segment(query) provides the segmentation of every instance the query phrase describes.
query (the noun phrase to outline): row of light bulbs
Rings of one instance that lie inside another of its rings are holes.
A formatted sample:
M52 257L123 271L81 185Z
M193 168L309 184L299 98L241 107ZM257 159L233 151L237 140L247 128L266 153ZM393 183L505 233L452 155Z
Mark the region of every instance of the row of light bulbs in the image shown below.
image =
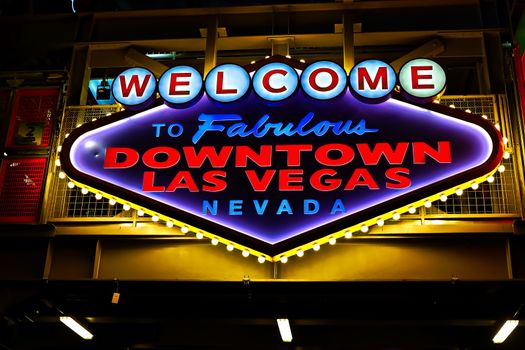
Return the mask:
M319 251L322 244L336 245L338 236L333 235L319 241L310 243L292 251L287 252L272 259L270 256L266 256L233 243L208 233L206 236L210 238L212 245L217 246L221 242L226 245L227 251L231 252L237 249L241 251L242 256L246 258L252 255L257 256L258 262L263 264L266 260L276 262L287 263L289 256L303 257L306 250L311 249L314 251ZM353 238L353 232L358 230L363 233L369 232L369 227L375 224L380 227L384 226L385 220L382 216L372 222L348 229L336 235L348 239ZM472 181L468 186L458 187L452 192L459 196L463 194L464 189L469 187L474 190L478 190L480 181ZM398 210L383 216L391 218L395 221L401 219L401 214ZM410 214L415 214L417 210L417 206L413 205L405 209ZM190 232L189 226L181 225L180 230L184 235ZM432 205L431 200L424 200L421 206L429 209ZM491 184L496 180L492 173L484 179ZM196 230L195 237L202 240L205 236L203 232ZM152 214L150 219L154 222L159 222L160 218L157 214ZM448 195L444 193L439 196L439 200L443 202L447 201ZM146 214L144 209L137 209L137 215L142 217ZM131 208L131 205L123 202L123 209L128 212ZM81 191L82 195L87 195L90 191L86 188L82 186ZM498 173L503 173L506 167L502 164L497 169ZM73 189L77 186L70 180L67 184L68 188ZM60 170L58 175L60 179L66 179L66 174ZM115 205L118 200L109 197L109 205ZM167 220L165 222L168 228L174 227L173 221ZM94 191L96 200L101 200L103 195ZM502 158L509 159L511 154L505 150ZM58 156L55 163L58 168L61 165ZM503 144L508 145L508 139L503 136ZM495 124L496 129L500 130L499 124ZM487 115L482 115L482 118L488 119ZM456 108L452 103L449 108ZM62 150L60 145L57 152ZM468 109L464 112L471 113ZM64 135L67 139L68 134ZM77 127L82 126L79 123Z

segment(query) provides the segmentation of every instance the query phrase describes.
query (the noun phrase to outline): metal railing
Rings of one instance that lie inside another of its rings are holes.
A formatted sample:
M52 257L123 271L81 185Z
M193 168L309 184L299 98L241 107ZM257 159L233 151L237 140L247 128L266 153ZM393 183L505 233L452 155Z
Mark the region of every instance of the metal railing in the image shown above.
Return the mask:
M438 201L430 208L422 208L415 214L408 217L431 217L447 219L475 218L480 217L515 217L519 216L521 205L519 196L514 157L504 160L505 172L495 174L495 182L481 184L477 190L465 190L462 196L451 196L444 202ZM104 199L98 200L91 193L83 195L79 188L69 189L66 180L59 177L60 169L56 168L51 175L52 179L48 195L47 215L48 221L87 221L94 220L123 221L132 220L137 217L134 211L124 211L120 204L110 205L108 200ZM478 95L476 96L442 96L440 103L450 105L462 110L469 110L473 113L484 116L489 120L498 125L506 139L512 140L511 130L504 108L498 108L498 101L494 95ZM106 105L104 106L72 106L65 109L59 136L60 145L68 133L81 124L106 116L119 110L117 105ZM506 151L512 155L513 151L510 141L506 146Z

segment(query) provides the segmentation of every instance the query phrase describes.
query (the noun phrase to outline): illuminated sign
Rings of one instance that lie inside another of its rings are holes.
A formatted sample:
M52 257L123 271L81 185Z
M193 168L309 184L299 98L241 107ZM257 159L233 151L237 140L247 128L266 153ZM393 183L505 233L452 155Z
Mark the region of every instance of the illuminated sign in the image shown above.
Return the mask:
M407 102L401 93L395 93L395 74L390 66L376 60L357 65L348 77L336 63L318 61L308 66L292 60L276 57L253 65L249 71L232 64L217 67L202 81L198 72L188 67L171 68L159 79L158 88L154 76L146 70L134 68L133 73L119 76L113 85L113 96L132 107L148 104L157 88L161 97L147 110L135 112L127 110L82 126L71 133L62 147L61 162L69 177L80 186L105 195L169 222L187 225L200 234L265 259L276 261L357 231L366 232L369 226L394 218L440 196L450 195L484 179L497 168L502 157L501 135L489 122L480 117L432 103L420 106ZM443 70L426 60L406 64L399 72L400 84L410 100L430 98L443 90L445 82Z

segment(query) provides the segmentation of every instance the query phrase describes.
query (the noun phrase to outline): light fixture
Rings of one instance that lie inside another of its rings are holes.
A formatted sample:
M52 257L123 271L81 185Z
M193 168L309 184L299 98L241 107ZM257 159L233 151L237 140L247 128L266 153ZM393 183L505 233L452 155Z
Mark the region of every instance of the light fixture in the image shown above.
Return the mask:
M242 251L242 256L246 258L249 257L250 254L249 251L245 250Z
M101 200L102 199L102 195L98 193L95 195L95 199L97 200Z
M400 219L400 214L396 212L392 214L394 215L392 216L393 220L397 220L396 221Z
M280 259L281 263L286 264L288 261L288 257L286 256L282 256Z
M265 262L266 259L262 256L259 256L258 258L258 262L261 264Z
M492 183L493 183L495 179L494 176L490 175L491 176L487 177L487 182Z
M380 219L377 220L377 225L380 226L380 227L384 225L384 220L380 218Z
M137 213L138 216L144 216L145 214L143 210L138 210Z
M131 209L130 205L126 204L123 205L123 210L125 211L129 211Z
M455 192L457 196L461 196L463 193L463 189L459 188L458 187Z
M519 324L519 320L506 320L504 324L502 326L498 331L492 340L494 343L498 344L503 343L512 332L517 326Z
M412 207L409 207L408 212L411 214L415 214L416 212L416 208Z
M304 251L302 250L298 250L296 254L298 257L303 257L304 255Z
M329 244L331 245L335 245L336 243L336 238L332 237L330 237L328 241Z
M474 181L471 185L471 187L473 190L477 190L479 188L479 184L475 182Z
M368 232L369 229L368 226L364 225L362 225L360 229L361 232L364 233Z
M71 317L67 316L60 316L59 318L62 323L64 324L84 339L89 340L93 338L93 334L91 333L85 328L75 320Z
M315 243L312 248L313 248L314 251L319 251L320 249L320 245L317 243Z
M503 140L504 145L507 145L508 141L508 138L506 137L502 137L502 142Z
M64 179L66 178L66 174L65 173L61 171L60 173L59 171L59 175L58 175L60 179Z
M500 165L498 168L498 172L502 173L503 172L505 171L505 167L504 165Z
M231 252L232 251L234 250L234 246L232 244L228 244L226 248L227 250Z
M447 196L443 194L443 195L440 196L440 201L445 202L447 201Z
M509 159L510 157L510 153L506 151L505 151L503 155L504 160L505 159Z
M488 116L484 114L485 115L480 116L484 119L488 119Z
M81 192L83 195L87 195L89 192L86 188L82 188L81 191Z
M217 238L214 238L211 240L211 244L216 246L216 244L217 246L219 242Z
M424 206L427 208L429 208L433 205L432 204L431 202L427 200L427 201L424 202Z
M294 339L293 338L290 326L289 321L288 319L277 319L277 322L280 334L283 342L290 342Z
M58 157L55 161L55 166L60 167L61 165L60 159Z
M199 239L203 239L204 236L202 232L197 232L196 234L196 238Z
M116 200L114 199L110 199L109 201L109 205L113 206L114 205L116 204Z
M185 234L189 232L189 228L185 226L182 226L180 229L181 232Z
M174 226L173 222L169 221L168 222L167 220L166 225L168 228L172 228Z
M352 238L353 236L353 235L352 231L348 230L347 232L346 230L344 237L348 239Z
M72 182L68 182L67 186L69 187L67 188L73 189L75 186L76 185Z

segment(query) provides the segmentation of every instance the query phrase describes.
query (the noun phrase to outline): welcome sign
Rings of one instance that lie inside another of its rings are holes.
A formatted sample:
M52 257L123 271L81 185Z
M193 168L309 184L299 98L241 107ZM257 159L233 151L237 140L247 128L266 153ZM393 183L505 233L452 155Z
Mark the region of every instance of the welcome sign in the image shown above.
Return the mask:
M501 135L489 122L480 117L431 103L420 105L408 101L430 101L445 88L444 71L433 61L421 59L408 62L397 75L386 63L374 60L359 63L348 75L335 63L323 61L307 65L278 55L245 68L234 65L217 66L203 81L197 70L185 66L169 69L157 82L153 74L142 68L134 68L122 73L112 85L114 96L127 110L82 126L71 133L62 147L61 162L68 176L78 185L150 214L165 221L189 227L200 235L258 257L260 261L286 261L288 256L299 254L357 231L366 232L368 227L399 216L441 196L447 196L485 180L498 166L503 154ZM401 86L402 92L394 92L397 84ZM157 92L162 97L153 102Z

